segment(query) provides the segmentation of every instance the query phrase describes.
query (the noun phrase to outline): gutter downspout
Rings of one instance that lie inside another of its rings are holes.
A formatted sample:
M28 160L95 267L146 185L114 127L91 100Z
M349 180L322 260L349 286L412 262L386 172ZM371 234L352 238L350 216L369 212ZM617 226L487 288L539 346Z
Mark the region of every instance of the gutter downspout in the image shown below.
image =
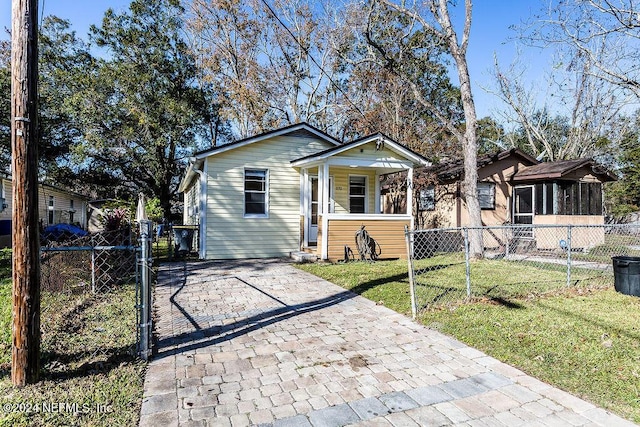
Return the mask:
M195 171L200 177L199 181L200 185L199 204L199 259L206 259L206 221L207 217L206 213L207 201L207 174L202 170L196 168ZM202 169L206 170L207 166L207 161L206 158Z

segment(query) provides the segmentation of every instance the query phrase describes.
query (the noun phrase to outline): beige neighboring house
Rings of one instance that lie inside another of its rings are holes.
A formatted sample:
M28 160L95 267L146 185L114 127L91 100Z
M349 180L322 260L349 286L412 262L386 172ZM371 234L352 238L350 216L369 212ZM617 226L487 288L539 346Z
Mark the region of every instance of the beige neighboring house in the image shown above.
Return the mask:
M380 175L404 171L410 184L414 168L430 164L424 158L382 134L372 135L344 144L304 122L210 149L195 154L179 187L184 196L184 224L199 224L199 256L203 259L261 258L286 256L295 251L309 252L321 259L336 260L343 258L345 244L355 251L355 234L363 224L382 249L382 258L406 257L404 226L413 227L413 216L411 210L391 215L382 213Z
M494 226L510 223L521 225L604 225L603 198L603 183L616 180L615 176L591 159L581 159L547 162L541 162L518 149L513 149L478 157L478 191L483 225ZM428 228L464 227L470 224L461 188L464 170L462 161L452 161L420 169L416 174L435 183L421 190L418 199L418 215L419 227ZM572 239L574 247L591 247L604 242L604 228L590 229L577 229ZM535 237L534 229L530 229L530 238L535 239L538 249L553 249L566 234L566 230L559 230L557 237L548 232Z
M47 184L40 183L38 186L39 208L39 217L43 227L50 225L61 223L73 224L85 229L87 225L87 204L88 198L80 194ZM13 191L13 186L11 176L2 175L0 178L1 182L0 189L0 209L0 247L11 247L11 230Z

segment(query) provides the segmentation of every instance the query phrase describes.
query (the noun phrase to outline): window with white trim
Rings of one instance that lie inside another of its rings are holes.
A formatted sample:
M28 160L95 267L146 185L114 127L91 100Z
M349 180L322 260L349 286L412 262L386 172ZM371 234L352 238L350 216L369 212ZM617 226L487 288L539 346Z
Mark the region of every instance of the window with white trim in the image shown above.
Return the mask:
M70 199L69 205L70 203L69 216L69 223L73 223L74 221L74 216L75 212L74 205L74 200L72 199Z
M478 194L478 198L479 204L481 209L485 209L490 210L495 209L495 183L489 182L479 182L477 185Z
M366 196L367 182L366 176L357 176L349 176L349 213L366 213L367 209L367 200Z
M245 169L244 174L244 194L245 198L244 203L244 215L247 217L266 217L268 214L268 170L264 169Z
M48 205L48 224L50 225L54 223L54 196L49 196Z

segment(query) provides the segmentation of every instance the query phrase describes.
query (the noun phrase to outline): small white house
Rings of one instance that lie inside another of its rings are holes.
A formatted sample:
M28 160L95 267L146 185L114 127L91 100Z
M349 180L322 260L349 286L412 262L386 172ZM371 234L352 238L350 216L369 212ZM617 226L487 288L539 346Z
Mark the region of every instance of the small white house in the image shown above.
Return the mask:
M409 211L398 214L382 214L379 176L393 172L406 171L410 186L413 167L430 165L426 159L380 133L343 144L305 122L195 153L179 188L184 195L184 223L200 225L199 257L203 259L223 259L279 257L301 250L315 254L321 259L337 260L343 257L345 244L354 248L354 236L363 224L380 245L383 257L406 257L404 226L413 227L413 214Z

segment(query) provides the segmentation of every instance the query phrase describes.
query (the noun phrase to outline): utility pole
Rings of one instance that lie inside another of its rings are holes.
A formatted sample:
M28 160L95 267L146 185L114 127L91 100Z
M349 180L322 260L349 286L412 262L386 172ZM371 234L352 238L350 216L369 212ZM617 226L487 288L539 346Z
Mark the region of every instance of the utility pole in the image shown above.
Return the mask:
M38 218L38 151L37 121L38 43L37 8L38 0L12 0L11 121L13 195L12 228L13 256L12 361L12 384L21 386L38 381L40 366L40 248Z

